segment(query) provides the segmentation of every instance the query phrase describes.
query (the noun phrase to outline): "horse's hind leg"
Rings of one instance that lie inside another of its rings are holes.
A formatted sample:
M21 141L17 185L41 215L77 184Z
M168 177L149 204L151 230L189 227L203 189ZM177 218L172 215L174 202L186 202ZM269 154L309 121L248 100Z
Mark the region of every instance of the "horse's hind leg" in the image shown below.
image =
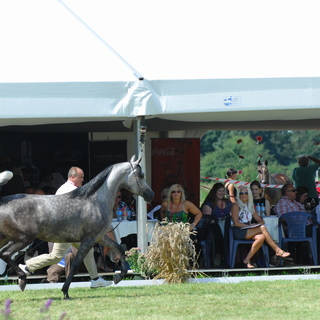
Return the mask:
M25 242L18 241L20 242L13 241L15 240L10 240L7 244L2 247L0 251L0 258L2 258L14 271L18 276L19 280L19 287L23 292L26 286L26 273L18 267L14 261L11 259L12 255L28 246L32 241L33 239L34 238L23 241Z
M127 263L125 259L125 253L123 248L117 243L111 239L106 235L104 237L97 241L96 240L97 243L110 248L112 250L114 250L120 254L121 268L121 273L119 274L114 275L114 283L116 284L120 282L127 273Z
M76 255L73 260L70 268L70 272L62 288L63 293L64 295L64 299L70 299L68 292L68 290L75 274L78 272L80 265L84 258L88 253L90 249L91 248L92 248L95 242L91 239L87 239L82 241Z

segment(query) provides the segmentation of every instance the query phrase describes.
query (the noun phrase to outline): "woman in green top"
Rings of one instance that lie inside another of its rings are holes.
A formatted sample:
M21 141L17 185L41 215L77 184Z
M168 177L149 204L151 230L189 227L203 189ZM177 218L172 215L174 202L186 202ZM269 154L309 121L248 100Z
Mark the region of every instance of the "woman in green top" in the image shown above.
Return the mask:
M170 221L175 222L188 222L188 214L190 213L194 215L194 219L190 226L190 231L194 229L199 222L202 216L202 212L191 202L185 199L185 194L184 190L182 186L178 184L173 184L169 189L167 194L167 198L162 202L161 207L161 215L162 219L166 218Z

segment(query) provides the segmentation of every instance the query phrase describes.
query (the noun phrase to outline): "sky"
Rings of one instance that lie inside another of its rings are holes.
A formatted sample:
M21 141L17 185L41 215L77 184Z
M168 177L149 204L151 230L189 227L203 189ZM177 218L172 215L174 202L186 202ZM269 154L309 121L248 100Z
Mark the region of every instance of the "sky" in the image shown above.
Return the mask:
M320 28L317 0L296 1L278 0L261 1L257 0L199 0L195 1L183 0L116 0L0 0L0 82L115 81L135 80L137 75L149 80L176 79L264 78L275 77L320 77L320 47L317 33ZM85 26L87 25L99 36L100 40ZM72 14L70 10L79 17L81 21ZM119 55L114 54L110 47Z

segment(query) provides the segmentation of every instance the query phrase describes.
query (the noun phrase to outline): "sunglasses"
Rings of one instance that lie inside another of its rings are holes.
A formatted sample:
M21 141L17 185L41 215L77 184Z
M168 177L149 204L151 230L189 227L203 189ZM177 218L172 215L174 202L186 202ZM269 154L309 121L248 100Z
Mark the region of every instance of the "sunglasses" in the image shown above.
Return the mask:
M241 192L238 194L243 195L245 195L243 194L248 195L248 192Z
M294 189L289 189L291 190L287 190L287 192L296 192L298 190Z
M168 197L164 195L162 196L161 197L161 198L165 198Z
M122 196L117 196L117 198L122 198Z
M181 193L181 190L175 190L170 193Z

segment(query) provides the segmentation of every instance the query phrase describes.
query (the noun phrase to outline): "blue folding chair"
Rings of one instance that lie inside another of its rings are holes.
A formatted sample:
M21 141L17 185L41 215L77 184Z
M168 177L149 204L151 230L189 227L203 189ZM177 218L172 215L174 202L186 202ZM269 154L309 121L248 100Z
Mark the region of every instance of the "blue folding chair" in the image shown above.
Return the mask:
M241 244L248 244L252 245L253 241L254 240L235 240L233 236L233 232L231 227L230 226L229 235L229 248L230 264L230 268L234 268L235 262L236 257L237 253L238 246ZM261 248L262 250L265 262L267 268L269 268L269 253L268 246L264 244L263 244Z
M312 224L312 236L307 238L306 233L306 224L308 219L311 218L312 220L312 215L306 212L292 212L281 215L279 218L278 226L280 248L287 249L287 242L308 242L310 247L313 259L314 265L317 265L318 260L317 253L317 243L316 226ZM288 237L283 236L283 229L282 229L284 220L288 228Z

